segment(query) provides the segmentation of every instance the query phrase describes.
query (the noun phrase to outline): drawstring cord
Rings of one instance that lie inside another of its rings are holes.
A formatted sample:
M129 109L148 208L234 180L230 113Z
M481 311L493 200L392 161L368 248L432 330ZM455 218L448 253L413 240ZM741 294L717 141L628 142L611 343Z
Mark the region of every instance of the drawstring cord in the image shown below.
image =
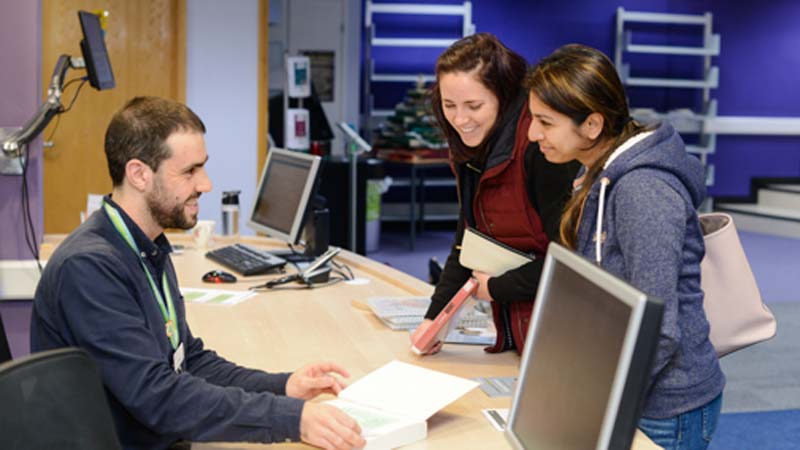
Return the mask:
M609 177L602 177L600 181L600 195L598 209L595 240L596 258L596 264L600 267L602 260L601 250L602 248L602 228L606 188L610 183ZM639 133L630 138L616 149L609 157L603 165L603 170L606 170L616 158L626 151L630 149L646 138L654 134L656 130L652 130Z
M599 202L597 218L595 242L596 254L596 264L600 267L602 260L601 250L602 246L602 229L604 208L605 194L606 189L610 182L607 176L600 179L600 185Z

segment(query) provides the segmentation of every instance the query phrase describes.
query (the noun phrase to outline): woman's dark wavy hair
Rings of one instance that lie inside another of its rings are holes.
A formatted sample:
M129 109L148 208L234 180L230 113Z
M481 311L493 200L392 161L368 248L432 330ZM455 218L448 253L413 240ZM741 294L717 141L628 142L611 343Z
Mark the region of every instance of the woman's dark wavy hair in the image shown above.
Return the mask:
M446 120L443 110L439 81L444 74L459 72L471 72L477 69L476 78L498 98L498 117L492 129L486 136L490 136L499 123L499 119L510 108L521 89L527 67L525 59L502 44L494 35L487 33L478 33L459 40L453 44L438 57L435 68L436 81L432 87L432 108L438 123L448 142L451 158L454 162L466 162L485 151L486 138L476 150L465 145L454 128Z
M534 66L528 75L525 85L539 100L550 108L569 117L576 126L580 126L590 114L596 112L602 115L604 121L601 133L590 148L602 143L609 143L609 150L589 167L581 187L566 205L560 224L560 236L562 243L572 249L576 248L577 231L584 203L591 188L613 150L628 139L646 128L631 120L624 88L613 64L605 54L593 48L577 44L570 44L561 47Z

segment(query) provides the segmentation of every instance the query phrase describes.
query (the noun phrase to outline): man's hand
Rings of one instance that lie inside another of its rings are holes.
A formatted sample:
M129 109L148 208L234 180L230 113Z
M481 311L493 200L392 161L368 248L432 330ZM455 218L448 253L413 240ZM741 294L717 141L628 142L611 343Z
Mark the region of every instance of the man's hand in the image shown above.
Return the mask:
M360 435L361 429L355 420L337 408L327 404L306 402L303 407L300 424L300 434L302 441L314 446L329 450L349 450L353 448L363 448L367 443Z
M347 386L332 374L338 374L344 377L349 377L349 373L337 364L329 362L319 363L310 364L294 372L288 379L286 385L286 396L307 400L314 398L321 394L326 393L336 395Z
M420 336L430 327L434 320L429 319L425 319L416 329L411 335L411 340L412 344ZM423 355L431 355L437 353L441 350L443 344L440 340L439 342L435 343L433 347Z
M492 277L488 274L478 271L473 271L472 276L477 279L478 283L478 288L474 295L477 299L484 300L493 301L488 286L488 282Z

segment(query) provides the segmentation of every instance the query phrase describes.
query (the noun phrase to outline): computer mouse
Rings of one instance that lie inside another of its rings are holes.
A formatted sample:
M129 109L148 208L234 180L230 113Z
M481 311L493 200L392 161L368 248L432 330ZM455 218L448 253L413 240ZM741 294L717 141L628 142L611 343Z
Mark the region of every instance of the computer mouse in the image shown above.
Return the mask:
M202 281L209 283L233 283L237 281L237 278L233 274L219 270L214 270L208 272L202 276Z

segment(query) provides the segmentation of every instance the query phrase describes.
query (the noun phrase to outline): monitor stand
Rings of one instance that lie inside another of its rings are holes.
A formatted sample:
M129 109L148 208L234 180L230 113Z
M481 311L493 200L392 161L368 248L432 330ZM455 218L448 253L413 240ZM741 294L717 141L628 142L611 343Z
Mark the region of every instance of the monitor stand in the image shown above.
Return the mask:
M271 250L270 253L276 256L283 258L289 262L294 264L311 262L326 252L329 247L329 210L326 208L318 208L311 211L310 217L304 227L304 252L301 253L291 249L285 250Z
M269 253L276 256L280 257L286 260L291 263L305 263L313 261L316 257L316 256L300 253L290 250L270 250Z

